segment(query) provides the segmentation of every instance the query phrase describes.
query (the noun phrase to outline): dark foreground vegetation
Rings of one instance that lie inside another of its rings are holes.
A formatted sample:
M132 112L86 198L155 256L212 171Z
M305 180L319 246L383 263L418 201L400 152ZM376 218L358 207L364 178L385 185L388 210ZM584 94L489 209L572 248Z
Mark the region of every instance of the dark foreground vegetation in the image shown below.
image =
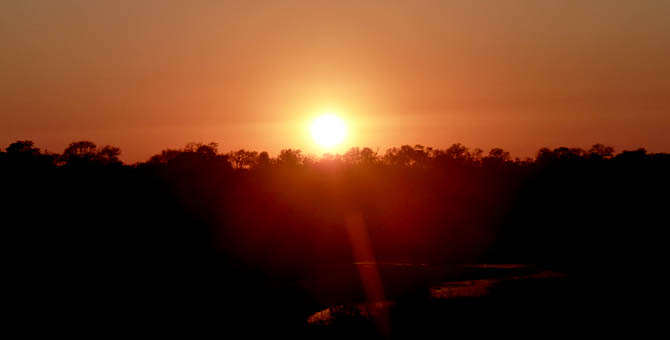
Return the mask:
M630 323L641 310L628 307L630 303L655 301L661 294L651 276L664 268L670 182L670 154L649 153L642 149L616 153L609 147L540 149L535 159L518 160L499 148L486 153L456 144L445 150L406 145L380 154L366 147L313 160L297 150L284 150L276 157L242 150L222 155L215 144L190 144L180 150L166 150L142 163L127 165L118 160L120 149L109 146L101 148L90 142L74 142L61 154L42 152L30 141L17 141L0 153L2 243L6 252L6 302L13 320L28 330L71 330L94 334L140 329L150 335L188 327L188 332L207 329L230 335L232 331L280 336L379 335L398 337L457 330L471 332L519 331L514 322L548 331L600 324L594 318L607 316L610 329L623 318ZM542 271L561 274L561 278L536 284L503 285L489 299L436 301L429 298L427 285L448 279L471 280L472 276L453 264L522 263ZM389 333L374 323L350 324L328 330L306 325L309 316L330 306L382 300L392 300ZM385 295L360 288L365 282L353 262L412 264L445 270L418 283L401 284L420 274L380 272Z

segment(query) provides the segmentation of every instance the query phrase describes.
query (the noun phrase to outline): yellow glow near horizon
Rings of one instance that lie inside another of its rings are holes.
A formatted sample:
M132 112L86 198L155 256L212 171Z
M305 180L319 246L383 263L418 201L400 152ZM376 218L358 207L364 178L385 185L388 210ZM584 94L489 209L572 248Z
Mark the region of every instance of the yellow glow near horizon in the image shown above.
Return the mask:
M336 147L343 142L347 135L347 127L344 121L334 114L323 114L315 119L310 126L310 131L314 140L320 147L328 149Z

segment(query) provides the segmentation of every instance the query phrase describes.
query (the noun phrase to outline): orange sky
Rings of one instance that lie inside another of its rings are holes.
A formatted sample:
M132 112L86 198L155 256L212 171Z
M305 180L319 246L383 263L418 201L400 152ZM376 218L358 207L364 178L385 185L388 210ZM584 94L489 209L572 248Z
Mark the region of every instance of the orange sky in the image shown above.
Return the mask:
M70 141L86 139L122 147L124 161L141 161L167 147L180 147L190 141L219 142L221 151L244 148L275 153L282 148L300 148L309 153L319 153L309 136L308 121L323 110L335 109L351 124L348 145L379 147L416 143L444 148L456 142L486 149L498 145L518 156L531 156L542 146L588 146L597 142L614 145L618 150L642 146L652 151L670 151L670 1L309 1L62 1L12 0L0 2L0 147L18 139L33 139L41 148L61 152Z

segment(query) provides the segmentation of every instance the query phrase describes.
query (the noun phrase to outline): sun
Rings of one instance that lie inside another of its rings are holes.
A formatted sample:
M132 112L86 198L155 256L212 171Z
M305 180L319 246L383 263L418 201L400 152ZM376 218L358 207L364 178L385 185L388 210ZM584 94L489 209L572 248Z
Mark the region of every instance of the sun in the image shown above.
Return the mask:
M347 128L345 122L337 116L333 114L324 114L314 119L310 128L311 134L315 142L320 146L324 148L332 148L343 142L347 135Z

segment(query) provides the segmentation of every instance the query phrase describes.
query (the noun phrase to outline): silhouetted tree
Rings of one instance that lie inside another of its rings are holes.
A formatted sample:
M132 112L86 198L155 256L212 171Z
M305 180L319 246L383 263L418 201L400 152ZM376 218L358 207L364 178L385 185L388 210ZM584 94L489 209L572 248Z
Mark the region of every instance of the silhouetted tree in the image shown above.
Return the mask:
M30 155L36 155L40 154L40 149L35 147L34 146L34 141L24 140L22 141L17 141L11 144L6 148L6 152L11 155L15 154Z
M104 164L120 164L118 157L121 153L120 148L112 146L105 146L97 152L97 156L98 160Z
M647 150L643 148L639 148L635 150L623 150L620 154L616 155L615 159L619 161L630 162L644 162L647 158Z
M483 166L488 167L498 167L502 166L511 161L511 157L509 152L507 152L500 148L492 148L489 152L487 156L482 159Z
M454 144L444 151L444 155L450 159L461 162L462 163L468 161L470 157L469 158L468 148L459 143Z
M553 150L554 157L558 160L563 161L575 161L581 159L585 153L582 149L578 148L559 147Z
M277 164L283 166L295 167L303 165L304 157L301 150L287 149L282 149L280 153L277 158Z
M47 152L42 153L39 148L35 147L33 141L24 140L22 141L16 141L8 146L5 153L0 154L0 161L13 168L22 167L22 168L31 167L36 168L55 165L54 164L59 155Z
M457 142L445 150L435 150L433 153L433 157L437 163L442 166L446 166L450 167L455 166L463 166L470 163L478 162L481 157L482 149L475 149L474 154L469 152L468 148Z
M153 156L148 160L148 163L154 165L166 165L172 160L178 156L182 151L173 149L166 149L161 151L161 153Z
M370 165L374 164L378 162L378 153L367 147L360 149L357 146L348 150L342 157L343 161L348 164L353 165L360 165L358 164ZM327 154L324 158L332 160L334 159L334 155Z
M196 153L202 156L206 159L214 159L218 154L218 143L212 142L207 144L191 142L186 145L184 149L184 152Z
M602 144L594 144L589 150L586 155L590 159L595 159L599 160L606 159L611 159L614 154L614 148L610 146L606 146Z
M543 147L538 152L536 158L536 162L540 163L541 164L548 164L554 161L556 158L554 154L549 148Z
M256 167L266 167L270 165L271 165L271 159L269 155L266 151L262 151L264 152L260 152L258 156Z
M394 147L387 150L384 156L384 162L389 165L405 167L411 166L418 163L421 164L425 164L426 154L422 146L418 145L420 147L415 149L415 148L409 145L404 145L399 148Z
M73 142L66 148L61 156L61 162L68 164L78 164L89 163L95 160L97 155L96 149L96 145L92 142L88 141L81 141L77 142Z
M259 160L259 156L258 152L252 151L247 151L242 149L235 152L229 152L228 156L234 168L239 169L249 169L254 167L258 164Z
M64 151L59 160L62 164L73 165L98 164L103 165L110 165L112 164L119 165L123 164L117 159L121 152L120 148L108 145L98 149L95 143L88 141L72 142Z

